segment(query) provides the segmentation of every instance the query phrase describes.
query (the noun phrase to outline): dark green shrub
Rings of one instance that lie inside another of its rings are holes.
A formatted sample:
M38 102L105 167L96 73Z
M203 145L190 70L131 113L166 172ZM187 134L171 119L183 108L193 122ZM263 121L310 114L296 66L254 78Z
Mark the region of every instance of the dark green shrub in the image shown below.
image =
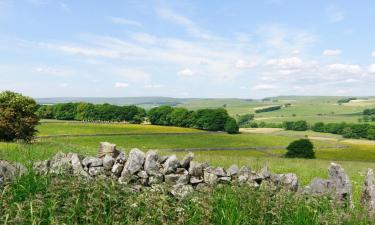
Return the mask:
M0 140L10 141L19 140L30 141L34 136L37 131L35 128L38 123L39 119L36 114L37 106L36 102L30 97L26 97L20 94L8 91L0 92Z
M297 140L289 144L289 145L287 148L287 152L285 156L288 158L304 158L311 159L315 158L315 153L313 149L314 149L313 143L308 139L299 139L301 140Z
M239 127L235 119L230 117L230 118L227 119L225 126L225 131L230 134L235 134L239 132Z

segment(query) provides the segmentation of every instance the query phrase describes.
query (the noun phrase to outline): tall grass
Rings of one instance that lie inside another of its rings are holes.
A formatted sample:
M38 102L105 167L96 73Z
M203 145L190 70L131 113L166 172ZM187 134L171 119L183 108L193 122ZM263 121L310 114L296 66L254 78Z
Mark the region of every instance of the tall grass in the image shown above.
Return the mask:
M7 224L195 224L297 224L374 224L360 208L352 209L343 207L328 197L309 197L280 190L259 189L259 190L248 187L228 186L220 186L206 192L196 192L184 199L179 200L170 195L167 186L159 186L155 188L147 188L138 193L133 192L128 186L121 185L111 180L86 181L67 176L63 177L40 176L30 173L5 187L0 196L0 224Z

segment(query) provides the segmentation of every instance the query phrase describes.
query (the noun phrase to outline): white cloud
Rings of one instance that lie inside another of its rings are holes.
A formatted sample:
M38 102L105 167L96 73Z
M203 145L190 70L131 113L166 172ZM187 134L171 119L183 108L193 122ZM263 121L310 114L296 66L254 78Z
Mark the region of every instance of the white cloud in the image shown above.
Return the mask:
M191 36L207 40L212 40L217 38L209 32L202 29L198 26L190 19L187 17L180 15L169 8L165 7L161 7L157 9L157 13L161 18L173 23L177 24L185 28L186 30Z
M115 88L125 88L129 87L129 84L127 83L120 82L116 82L114 85Z
M143 88L160 88L164 87L164 85L158 84L148 84L143 86L145 87Z
M132 39L140 43L149 44L156 44L158 40L156 37L147 33L133 33L130 35Z
M328 65L328 72L334 73L345 74L361 74L363 71L361 67L361 66L353 64L330 64L332 65Z
M247 69L255 67L257 64L258 63L254 60L250 61L247 61L240 59L241 60L237 60L235 67L239 69Z
M336 56L341 55L342 51L339 49L328 49L324 50L322 54L325 56Z
M188 77L194 76L196 73L188 68L186 68L182 70L177 72L178 75Z
M375 74L375 63L374 63L370 65L368 69L368 72L371 74Z
M372 55L371 53L372 57L375 57L375 51L373 53L372 51Z
M63 2L59 2L60 8L64 11L68 13L71 13L72 11L70 7L65 3Z
M303 60L297 57L289 57L291 58L286 58L272 59L268 60L266 64L267 65L271 66L278 69L300 69L303 65Z
M137 21L123 18L117 17L110 17L111 22L115 24L121 25L138 26L138 27L142 26L142 23L141 23Z
M276 89L277 87L273 85L265 84L259 84L255 86L252 89L252 90L257 91L267 91Z
M44 66L39 66L35 68L35 71L39 73L52 74L60 74L62 71L58 69L52 67Z

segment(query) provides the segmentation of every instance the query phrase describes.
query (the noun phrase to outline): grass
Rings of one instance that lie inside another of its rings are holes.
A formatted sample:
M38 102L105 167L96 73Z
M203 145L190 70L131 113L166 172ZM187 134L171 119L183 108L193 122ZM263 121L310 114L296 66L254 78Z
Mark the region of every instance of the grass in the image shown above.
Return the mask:
M122 124L111 124L89 123L65 122L49 122L43 121L37 128L39 131L38 136L57 135L62 135L67 134L71 135L98 134L112 134L121 133L119 134L128 133L175 133L198 132L202 132L199 130L189 128L173 127L165 127L153 125Z
M163 155L176 154L181 159L187 152L172 152L167 149L184 148L244 147L282 147L268 150L241 150L195 151L195 160L201 162L208 161L211 165L228 167L233 164L250 166L255 171L267 165L274 173L297 173L302 186L306 185L315 177L327 178L327 169L331 160L342 165L352 181L356 208L350 211L334 207L332 201L325 199L307 199L282 193L278 194L241 188L218 187L211 193L195 193L191 197L180 202L169 195L166 186L156 191L149 190L139 193L134 193L119 185L108 181L86 184L68 177L61 179L31 174L24 177L1 192L0 201L0 223L15 224L164 224L268 224L272 223L281 224L370 224L366 217L360 217L362 213L358 205L365 172L367 168L375 168L375 147L371 145L344 143L348 148L334 148L343 144L338 136L311 132L282 131L271 134L249 134L229 135L224 133L204 134L194 134L197 130L179 128L144 125L110 124L52 123L42 123L39 127L41 136L58 134L139 133L135 135L78 137L63 137L41 138L32 144L12 143L0 143L0 158L27 164L31 161L35 161L49 158L58 151L75 152L87 155L96 155L99 142L106 141L116 143L118 147L127 151L134 146L143 150L156 149ZM284 146L305 135L320 136L339 140L314 140L317 159L312 160L296 159L288 159L281 157L285 152ZM149 135L156 132L160 133L187 132L187 134L167 134Z

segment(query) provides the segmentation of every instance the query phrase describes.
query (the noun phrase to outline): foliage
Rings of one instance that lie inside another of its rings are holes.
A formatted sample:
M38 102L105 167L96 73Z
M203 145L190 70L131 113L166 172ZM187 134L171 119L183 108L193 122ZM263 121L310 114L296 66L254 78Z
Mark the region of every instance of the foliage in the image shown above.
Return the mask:
M142 108L133 105L127 106L120 106L108 104L95 104L83 102L79 103L62 103L54 105L44 105L40 106L37 112L40 118L47 119L69 120L86 121L92 121L90 122L98 121L121 122L125 121L132 123L142 123L146 115L146 111Z
M252 121L254 120L254 114L246 114L238 116L237 121L238 121L238 125L241 127L245 127L249 125L251 122Z
M255 110L255 113L259 113L268 112L275 111L281 109L281 105L277 105L275 106L271 106L265 107L258 109Z
M311 159L315 158L315 155L313 143L308 139L299 139L301 140L292 141L287 148L287 152L285 156L288 158L304 158Z
M224 108L212 109L202 109L195 111L189 111L184 108L173 108L169 106L161 106L153 108L148 112L148 116L151 124L158 125L175 126L197 128L197 129L213 131L225 131L225 126L228 119L232 119ZM235 130L235 127L231 128Z
M353 100L357 100L358 99L354 97L351 97L347 98L340 99L336 102L339 104L348 103Z
M309 127L306 121L302 121L302 120L300 121L287 121L283 123L283 127L287 130L304 131L308 130L309 128Z
M30 97L26 97L20 94L8 91L0 92L0 140L10 141L19 140L30 141L34 136L37 131L35 128L38 123L39 119L36 114L37 106L36 102Z
M370 131L375 129L375 125L367 124L363 124L341 123L329 123L325 124L321 122L319 122L312 126L312 130L318 132L330 133L335 134L343 135L344 138L349 138L360 139L358 138L372 139L372 131Z
M239 127L235 119L233 118L228 118L225 125L225 131L230 134L235 134L239 132Z

